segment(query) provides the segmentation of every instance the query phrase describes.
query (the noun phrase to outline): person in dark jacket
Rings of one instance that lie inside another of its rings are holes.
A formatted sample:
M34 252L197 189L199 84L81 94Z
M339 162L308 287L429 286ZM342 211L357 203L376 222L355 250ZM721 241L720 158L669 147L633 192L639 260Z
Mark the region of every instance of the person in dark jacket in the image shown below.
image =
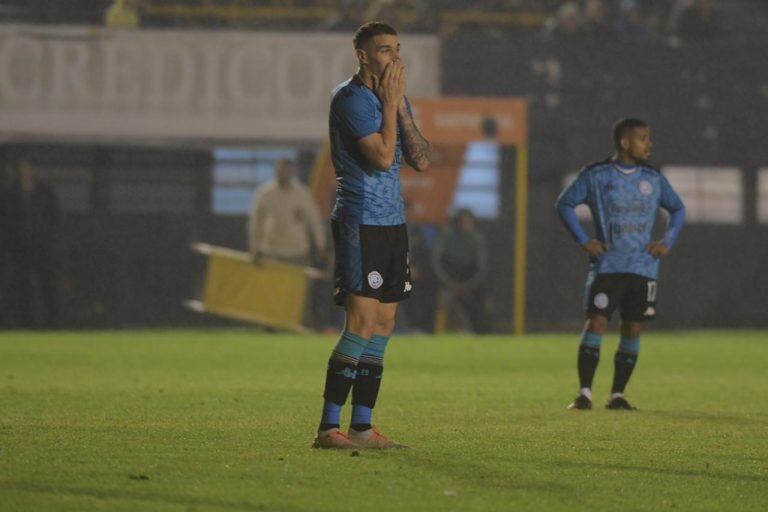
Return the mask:
M59 220L58 200L51 187L38 179L32 166L28 160L22 159L18 162L16 175L4 195L2 214L2 240L6 256L8 274L5 293L10 324L14 327L32 327L55 328L59 322L59 296L58 275L55 254L55 241Z
M477 229L475 215L469 209L461 209L455 215L451 222L441 233L433 253L433 267L441 285L439 296L440 305L451 321L448 327L454 330L479 333L486 330L485 308L487 261L487 245L484 235Z

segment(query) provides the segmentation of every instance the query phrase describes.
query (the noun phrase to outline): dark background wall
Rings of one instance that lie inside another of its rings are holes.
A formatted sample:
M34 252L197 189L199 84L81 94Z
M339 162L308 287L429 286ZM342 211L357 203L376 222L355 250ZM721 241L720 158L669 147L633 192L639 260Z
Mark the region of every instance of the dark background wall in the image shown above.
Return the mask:
M610 128L615 119L632 114L651 123L655 141L655 164L728 165L743 169L745 222L738 225L688 224L673 254L662 264L658 326L680 328L732 326L768 326L768 278L762 268L768 260L768 225L756 222L756 170L768 164L768 132L763 121L768 118L768 89L767 44L756 42L702 42L675 47L586 41L544 41L532 37L500 38L467 32L444 39L442 88L446 95L521 96L529 98L531 131L528 296L528 325L531 330L571 329L580 324L582 291L586 266L584 255L567 235L551 208L566 175L611 153ZM6 159L24 153L40 166L80 168L89 192L88 208L64 215L59 239L64 327L162 326L199 325L212 322L185 310L180 301L194 294L203 264L187 247L197 240L244 249L244 218L211 214L211 154L206 149L177 149L98 147L41 142L6 148ZM490 326L497 331L510 328L514 194L513 167L514 149L505 154L503 218L481 226L492 241L490 285L494 306Z
M446 94L509 95L529 97L531 127L528 304L528 320L530 329L555 329L574 326L574 318L579 318L586 263L583 252L570 241L551 207L562 187L564 175L611 154L610 128L617 118L634 116L651 123L655 143L653 163L711 166L726 165L742 168L744 189L744 223L737 225L689 223L669 259L663 263L659 290L660 313L656 324L666 327L768 326L768 278L762 269L768 257L768 225L756 223L756 169L768 165L767 131L764 120L768 114L768 67L757 65L768 57L765 42L695 42L676 47L579 40L543 41L535 38L499 39L476 33L444 42L444 90Z

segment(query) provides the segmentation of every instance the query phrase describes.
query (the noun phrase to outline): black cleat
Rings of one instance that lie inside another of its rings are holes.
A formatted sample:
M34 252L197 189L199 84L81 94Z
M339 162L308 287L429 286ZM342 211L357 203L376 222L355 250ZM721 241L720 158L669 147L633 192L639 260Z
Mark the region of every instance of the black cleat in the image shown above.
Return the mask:
M625 398L621 396L617 396L608 400L606 404L606 409L617 410L636 410L637 408L631 405Z
M569 410L592 410L592 402L589 398L582 394L579 394L576 398L568 407Z

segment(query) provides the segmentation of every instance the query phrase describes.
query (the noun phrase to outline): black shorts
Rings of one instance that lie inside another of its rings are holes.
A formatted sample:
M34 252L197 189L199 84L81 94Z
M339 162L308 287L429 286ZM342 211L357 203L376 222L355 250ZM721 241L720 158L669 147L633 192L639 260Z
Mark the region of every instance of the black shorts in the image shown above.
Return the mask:
M382 226L354 224L332 221L332 229L335 253L334 278L334 300L337 305L344 306L348 293L376 299L383 303L392 303L402 301L410 296L412 286L409 265L409 246L406 225Z
M588 314L599 314L610 319L614 311L619 307L621 314L621 320L629 322L641 322L653 319L656 314L656 301L657 281L636 274L626 273L598 274L589 273L585 297L586 301L585 308Z

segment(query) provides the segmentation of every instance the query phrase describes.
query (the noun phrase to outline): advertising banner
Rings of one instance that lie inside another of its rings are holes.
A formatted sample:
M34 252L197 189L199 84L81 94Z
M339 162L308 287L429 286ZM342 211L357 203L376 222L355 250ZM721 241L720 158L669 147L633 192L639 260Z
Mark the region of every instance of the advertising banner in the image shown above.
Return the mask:
M181 139L301 141L318 141L327 136L327 120L331 89L357 71L357 62L351 42L352 34L290 33L201 30L111 30L82 27L53 27L6 25L0 28L0 135L6 137L71 137L91 139ZM435 36L402 36L402 53L408 67L408 89L413 96L432 96L439 93L439 42Z

